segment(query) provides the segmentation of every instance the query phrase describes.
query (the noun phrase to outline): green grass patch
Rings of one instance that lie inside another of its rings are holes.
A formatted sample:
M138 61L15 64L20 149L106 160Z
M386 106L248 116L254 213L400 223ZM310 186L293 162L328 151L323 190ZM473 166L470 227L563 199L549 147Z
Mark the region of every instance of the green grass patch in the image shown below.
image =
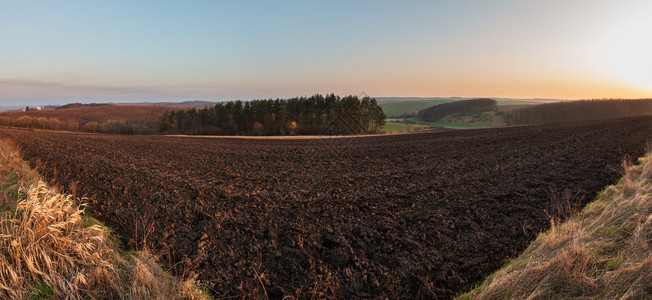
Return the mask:
M613 237L617 234L618 230L618 228L608 228L610 229L606 229L602 232L605 237Z
M622 258L615 258L617 259L610 260L607 264L606 266L607 270L612 271L619 269L622 266L623 260Z
M202 298L210 298L210 293L206 287L202 286L191 286L189 291L192 296Z
M86 228L92 226L97 225L101 227L105 230L110 233L112 232L111 228L110 228L102 222L92 216L89 212L85 211L84 212L82 216L82 226Z
M54 289L49 285L43 283L39 283L30 287L30 292L27 298L28 299L32 300L33 299L54 299Z
M465 290L458 292L454 299L461 300L473 300L473 298L470 294L469 292L471 291L482 292L484 289L483 283L488 282L490 282L493 278L495 274L491 273L484 277L484 279L475 283L467 290Z
M416 123L414 124L430 125L429 126L446 128L447 129L458 129L462 130L469 129L482 129L491 128L491 126L477 125L452 124L447 123L431 122L422 121L418 119L414 118L409 118L405 121Z
M383 131L390 132L396 132L409 131L413 129L413 128L414 127L409 124L397 122L386 122L384 126L382 128Z
M27 199L27 195L21 192L19 192L14 194L15 199L19 200L23 200Z
M615 244L606 244L608 245L603 245L598 249L594 252L594 257L598 259L602 259L606 257L611 257L616 256L625 248L621 245Z
M112 244L120 247L121 246L121 242L120 239L113 235L110 236L110 241Z
M86 228L94 226L98 226L100 227L108 233L109 233L108 237L110 242L115 245L117 246L121 246L121 242L119 238L114 234L113 235L113 230L105 224L97 219L93 217L86 211L85 210L82 216L82 227Z
M409 114L416 114L420 110L424 109L440 104L452 102L459 100L460 99L430 99L426 100L413 100L401 101L385 103L378 103L389 118L394 117L398 117L402 115Z

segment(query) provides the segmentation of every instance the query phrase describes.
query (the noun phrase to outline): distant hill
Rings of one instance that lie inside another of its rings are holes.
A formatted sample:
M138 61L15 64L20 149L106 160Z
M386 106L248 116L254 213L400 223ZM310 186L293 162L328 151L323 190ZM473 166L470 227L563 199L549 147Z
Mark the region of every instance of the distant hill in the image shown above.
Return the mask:
M57 107L53 107L56 109L78 108L85 107L91 107L110 106L115 104L107 103L91 103L87 104L77 103L72 103Z
M82 126L87 123L93 121L100 123L106 122L107 120L124 121L129 124L147 125L151 128L156 128L164 112L173 109L182 109L186 107L143 105L105 105L103 106L86 106L61 109L34 110L30 111L20 111L0 112L0 117L8 117L12 119L16 119L22 116L29 116L33 118L55 118L61 121L66 122L70 121L77 122Z
M431 122L436 122L447 116L455 114L459 114L472 113L486 111L495 109L497 106L497 101L493 99L483 98L477 99L464 100L436 105L419 111L417 115L420 120Z
M599 100L584 100L549 103L526 107L508 112L504 117L508 125L536 124L541 123L545 124L606 119L645 115L652 115L652 99L603 99Z
M474 98L450 97L430 97L426 98L414 97L381 97L376 98L379 104L383 109L388 118L405 118L416 117L418 111L440 104L466 100L472 99ZM528 105L532 105L563 101L558 99L528 99L506 98L491 98L496 100L498 106Z
M128 106L155 106L166 107L187 108L203 108L209 106L213 106L217 104L223 102L199 101L185 101L183 102L150 102L128 103L118 103L115 105Z
M20 110L25 108L21 106L20 106L0 106L0 112L9 111Z
M443 103L447 103L459 100L460 99L443 98L423 99L407 98L409 99L401 98L382 98L383 102L379 101L379 104L389 119L390 118L414 117L418 111Z

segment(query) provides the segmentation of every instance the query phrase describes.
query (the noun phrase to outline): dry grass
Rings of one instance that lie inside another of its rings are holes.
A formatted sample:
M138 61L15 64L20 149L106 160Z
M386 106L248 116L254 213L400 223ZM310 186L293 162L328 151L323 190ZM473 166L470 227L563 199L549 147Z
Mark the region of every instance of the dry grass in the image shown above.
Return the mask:
M457 299L559 299L563 298L594 299L652 299L652 250L650 246L652 239L652 152L645 156L637 167L624 164L625 174L620 183L615 186L608 187L580 213L562 224L554 225L547 232L543 233L525 250L523 254L486 279L480 286Z
M19 188L22 186L29 186L30 184L38 182L39 178L38 174L30 168L27 164L23 162L19 153L16 149L13 143L4 140L0 140L0 210L4 210L16 207L17 201L18 198L23 197L19 193Z
M13 145L5 140L0 140L0 185L3 209L0 215L0 298L42 298L99 299L201 299L210 298L198 286L194 279L179 280L168 274L158 265L155 256L146 250L128 253L121 250L113 243L110 231L96 220L84 215L84 205L68 195L63 195L46 186L36 173L23 161Z

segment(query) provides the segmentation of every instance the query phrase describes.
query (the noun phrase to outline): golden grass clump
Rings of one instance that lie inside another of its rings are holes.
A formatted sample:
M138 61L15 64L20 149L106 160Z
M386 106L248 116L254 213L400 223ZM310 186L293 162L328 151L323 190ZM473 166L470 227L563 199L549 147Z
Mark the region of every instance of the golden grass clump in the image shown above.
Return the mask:
M157 262L156 256L146 250L124 252L112 240L110 230L94 219L84 214L84 204L68 195L63 195L48 187L40 178L21 158L19 153L11 142L0 138L0 194L2 202L0 209L0 298L5 298L128 299L210 299L209 294L201 289L193 276L185 280L177 279L164 271Z
M555 299L578 298L621 299L652 299L652 250L650 246L652 239L652 153L648 153L637 166L624 165L625 174L619 184L608 187L579 214L561 224L553 224L550 230L541 234L521 255L490 276L481 284L469 292L458 297L458 299Z
M0 210L4 210L13 208L16 206L20 186L28 186L39 181L39 175L27 165L22 159L14 144L6 140L0 140Z
M103 286L111 283L111 276L116 272L106 258L106 252L111 251L106 242L103 229L96 225L86 228L82 226L82 208L69 196L61 195L46 187L41 181L37 186L29 188L26 199L20 201L13 214L6 214L0 221L0 246L2 250L0 257L0 294L13 297L20 297L29 292L33 283L44 283L52 287L58 298L73 295L81 295L83 291L95 285Z

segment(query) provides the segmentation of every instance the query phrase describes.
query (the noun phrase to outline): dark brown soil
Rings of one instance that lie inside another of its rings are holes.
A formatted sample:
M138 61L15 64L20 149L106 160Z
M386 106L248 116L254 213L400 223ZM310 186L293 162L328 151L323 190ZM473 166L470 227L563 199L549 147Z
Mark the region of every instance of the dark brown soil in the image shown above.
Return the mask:
M327 140L274 140L86 135L10 130L0 131L0 136L9 136L22 146L23 154L45 177L69 191L88 195L94 215L116 229L128 247L139 248L144 242L161 254L164 265L176 273L195 270L219 298L246 296L278 298L288 295L303 299L317 297L340 298L449 298L500 267L505 260L518 254L555 217L563 217L593 198L604 186L615 183L621 175L621 160L642 156L652 133L652 116L574 124Z

